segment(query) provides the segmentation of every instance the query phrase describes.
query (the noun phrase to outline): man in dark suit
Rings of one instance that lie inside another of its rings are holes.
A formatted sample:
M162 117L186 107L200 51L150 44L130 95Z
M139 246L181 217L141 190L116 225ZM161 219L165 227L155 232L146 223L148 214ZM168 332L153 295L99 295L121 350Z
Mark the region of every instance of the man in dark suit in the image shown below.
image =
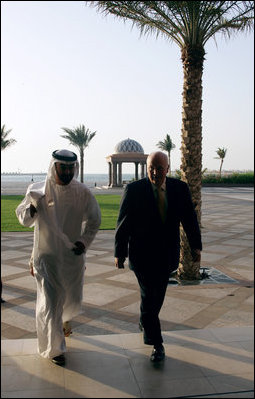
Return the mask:
M180 223L182 224L188 239L194 261L200 261L202 247L200 230L189 189L187 184L177 179L166 177L169 168L167 155L162 152L154 152L147 157L147 171L148 177L131 183L126 186L121 202L115 237L115 264L117 268L124 268L125 259L129 257L129 266L136 276L140 287L141 297L139 328L143 331L145 344L154 346L150 359L154 362L163 360L165 355L159 317L159 313L163 304L168 283L171 272L177 269L179 264L180 240Z

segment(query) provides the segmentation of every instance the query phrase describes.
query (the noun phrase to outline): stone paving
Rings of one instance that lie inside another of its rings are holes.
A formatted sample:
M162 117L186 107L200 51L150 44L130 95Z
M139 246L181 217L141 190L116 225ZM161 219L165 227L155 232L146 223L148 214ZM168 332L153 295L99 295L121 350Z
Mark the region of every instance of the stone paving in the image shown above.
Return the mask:
M221 384L216 387L207 378L198 389L177 389L170 393L167 379L166 389L154 387L147 388L142 384L143 378L136 383L133 391L113 389L109 391L97 387L96 392L89 391L86 396L79 390L68 390L66 385L45 388L51 397L185 397L180 395L222 392L223 395L232 392L232 396L209 396L213 397L248 397L253 389L252 365L244 369L245 360L251 359L254 304L254 259L253 188L211 188L207 187L202 189L202 234L203 248L201 265L212 275L198 284L194 282L184 285L169 285L160 315L162 329L167 345L173 345L170 350L183 365L184 369L180 368L181 375L185 369L187 350L184 354L181 349L185 342L192 358L192 345L207 345L200 340L208 333L212 339L210 345L215 346L216 352L226 351L229 346L226 336L235 332L239 337L232 348L230 358L237 356L234 347L242 358L243 366L237 357L237 369L229 374L234 378L228 387ZM77 348L72 350L79 341L80 349L88 344L99 345L103 353L109 346L115 344L124 350L133 373L132 359L138 351L141 357L138 362L141 366L143 355L149 356L148 347L143 345L138 329L140 294L134 274L127 267L123 270L117 270L113 263L113 253L114 231L99 231L87 255L87 264L82 309L82 313L73 320L73 333L70 339L70 357L72 352L77 352ZM28 271L28 262L31 252L33 237L29 231L20 233L2 233L2 264L3 298L6 302L2 304L2 344L5 351L4 360L9 359L12 344L8 345L9 339L13 344L13 354L26 355L33 354L33 363L36 356L35 306L36 296L35 281ZM13 395L19 390L19 395L36 395L27 397L39 397L40 392L29 393L25 387L13 390L5 385L3 391L4 397L22 397ZM237 384L232 383L241 372L245 373ZM220 331L226 335L224 343L219 341ZM200 361L192 360L194 367L201 366ZM213 358L209 356L206 362L213 362ZM147 380L151 374L144 373ZM176 345L177 336L179 341L180 346ZM112 360L108 353L108 362ZM122 345L117 345L122 338ZM26 339L30 349L25 345ZM230 364L228 359L226 370ZM182 346L181 340L185 336ZM123 346L124 341L129 343Z
M253 214L252 189L236 188L215 189L203 188L202 233L203 248L201 265L210 271L229 278L224 282L214 284L212 279L205 279L198 285L194 282L184 287L169 285L164 305L161 311L162 329L167 331L194 328L253 325L253 284L254 279L253 256ZM140 296L135 276L127 267L123 270L116 270L113 261L113 253L114 231L99 231L87 255L87 262L82 313L73 320L73 329L76 334L90 335L137 332ZM28 262L32 248L33 234L29 232L18 232L16 233L2 233L2 264L3 298L7 301L2 306L2 339L36 338L35 317L36 283L28 271Z

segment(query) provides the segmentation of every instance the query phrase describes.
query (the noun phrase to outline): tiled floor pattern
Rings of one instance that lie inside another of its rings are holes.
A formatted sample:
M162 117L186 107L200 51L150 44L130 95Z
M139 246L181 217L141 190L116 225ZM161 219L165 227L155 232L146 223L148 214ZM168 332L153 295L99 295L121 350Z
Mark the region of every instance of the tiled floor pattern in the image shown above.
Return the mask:
M209 189L203 188L202 224L203 248L201 265L211 274L211 278L203 280L203 284L198 285L194 282L183 287L169 284L165 302L161 312L162 329L167 331L196 328L253 325L253 283L254 279L253 256L253 198L251 189ZM82 313L73 320L74 331L78 334L93 335L137 332L140 296L137 283L133 273L127 267L123 270L117 270L113 263L113 251L114 231L99 231L88 253ZM2 339L36 338L35 317L36 283L28 271L28 264L33 240L32 233L2 233L2 264L3 298L7 301L2 306ZM228 279L224 284L224 279L214 284L215 273Z
M40 358L36 351L36 339L2 340L2 398L21 397L27 398L46 397L73 398L77 397L100 398L160 398L210 397L253 398L253 327L238 328L234 327L217 329L172 331L164 332L166 359L162 364L154 365L148 360L152 348L143 345L141 334L125 334L82 336L75 335L67 339L68 351L66 355L66 364L63 368L52 364L49 360Z
M28 272L28 264L33 240L32 233L2 233L2 265L3 297L6 301L2 306L2 336L3 350L21 345L25 352L16 356L7 356L3 358L7 363L3 370L10 376L15 376L18 369L21 373L20 388L24 382L25 390L21 389L18 397L39 397L37 391L42 384L45 397L98 397L176 397L174 391L183 396L182 390L173 387L181 386L187 395L210 392L205 388L214 386L212 381L217 381L217 392L238 391L251 390L251 370L243 367L250 355L251 338L242 346L237 338L234 344L221 343L222 347L216 350L226 356L225 369L218 375L213 375L222 362L212 348L208 359L208 346L216 345L214 341L202 344L199 337L209 331L235 331L240 335L254 324L253 317L254 254L253 245L253 188L233 188L219 189L203 188L202 193L202 233L203 239L202 266L229 278L226 282L195 284L176 286L169 284L164 305L160 315L162 328L166 337L171 337L166 343L169 355L163 371L157 370L148 388L151 396L147 396L147 381L152 370L143 356L149 357L150 347L143 346L138 329L140 295L134 275L127 267L123 270L116 270L113 263L114 231L99 231L88 253L82 313L73 320L73 333L68 353L67 369L56 369L54 365L44 366L45 362L39 362L35 353L36 332L35 325L35 311L36 289L35 282ZM101 377L94 378L101 361L108 364L107 377L102 371ZM194 369L203 373L203 382L199 381L199 374L185 376L186 369ZM183 335L191 334L201 351L194 348L194 341L180 340ZM5 397L17 397L10 384ZM123 346L123 341L119 346L118 341L127 339L132 348ZM97 348L89 349L89 358L87 363L87 349L95 341ZM227 371L227 366L236 364L236 372ZM241 392L231 397L251 397L249 392L244 396ZM30 393L26 394L27 382L33 380L33 385L29 384ZM191 389L194 377L197 384L195 390ZM178 346L171 340L176 336L179 340ZM80 379L80 383L72 385L74 378ZM114 347L114 354L108 353L109 347ZM138 346L133 348L131 343L140 341ZM79 350L72 349L76 342ZM89 363L95 364L90 372ZM96 392L103 392L103 396L97 396ZM119 370L118 362L121 358L122 363ZM206 365L201 363L206 356ZM25 359L30 359L26 367ZM56 385L55 377L60 379ZM157 374L160 379L153 379ZM136 385L130 384L135 379ZM180 384L180 374L183 380ZM86 395L83 389L86 385ZM188 385L190 390L184 390ZM247 344L247 348L241 347Z

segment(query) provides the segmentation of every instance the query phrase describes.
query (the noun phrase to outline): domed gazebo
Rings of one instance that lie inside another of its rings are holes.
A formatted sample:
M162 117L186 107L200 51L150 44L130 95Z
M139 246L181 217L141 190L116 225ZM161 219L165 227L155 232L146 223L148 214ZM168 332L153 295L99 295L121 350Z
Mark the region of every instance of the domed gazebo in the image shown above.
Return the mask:
M138 166L140 163L140 178L143 178L146 172L145 166L148 155L144 153L142 146L136 141L129 138L120 142L115 146L114 153L105 158L109 165L109 187L123 187L122 176L122 163L135 163L135 179L138 180Z

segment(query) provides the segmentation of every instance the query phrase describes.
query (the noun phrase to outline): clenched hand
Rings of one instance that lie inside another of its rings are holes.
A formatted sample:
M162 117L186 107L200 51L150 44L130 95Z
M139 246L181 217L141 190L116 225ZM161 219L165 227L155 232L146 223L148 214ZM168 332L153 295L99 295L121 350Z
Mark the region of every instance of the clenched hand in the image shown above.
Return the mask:
M83 243L79 241L78 241L76 242L75 243L75 247L71 250L73 251L75 255L80 255L85 252L85 247Z

